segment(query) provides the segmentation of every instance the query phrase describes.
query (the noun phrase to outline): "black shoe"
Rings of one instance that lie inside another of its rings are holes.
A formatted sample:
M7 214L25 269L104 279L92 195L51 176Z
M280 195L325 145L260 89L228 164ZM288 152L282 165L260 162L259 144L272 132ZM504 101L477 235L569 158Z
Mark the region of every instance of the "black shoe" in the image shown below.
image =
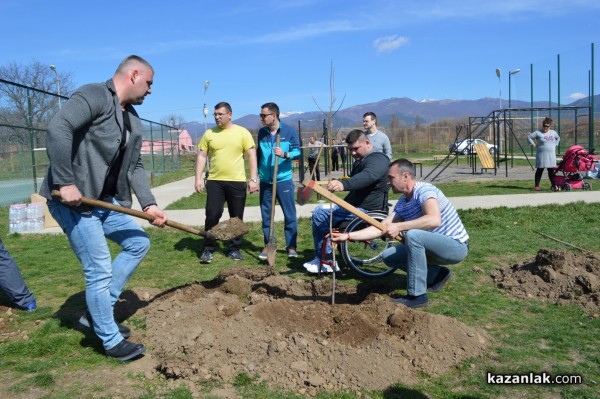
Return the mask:
M132 343L125 339L124 338L121 342L114 347L110 349L106 350L107 356L121 361L127 361L135 358L139 356L145 352L145 348L143 344Z
M402 304L407 307L414 308L418 308L426 306L428 303L428 299L427 294L421 294L423 295L415 296L409 295L400 297L398 298L392 299L392 302Z
M91 329L93 329L93 320L91 315L87 309L86 312L81 316L79 320L79 324L86 328ZM129 338L131 334L131 331L128 327L118 323L117 324L119 331L123 337L124 338Z
M442 289L442 288L450 278L453 274L451 270L445 267L441 267L438 274L434 280L432 284L427 287L427 291L432 292L437 292Z
M240 253L239 249L233 249L229 251L228 256L230 258L237 261L242 260L244 259L243 255Z
M209 250L204 250L200 258L200 263L206 264L211 263L213 256L213 251Z

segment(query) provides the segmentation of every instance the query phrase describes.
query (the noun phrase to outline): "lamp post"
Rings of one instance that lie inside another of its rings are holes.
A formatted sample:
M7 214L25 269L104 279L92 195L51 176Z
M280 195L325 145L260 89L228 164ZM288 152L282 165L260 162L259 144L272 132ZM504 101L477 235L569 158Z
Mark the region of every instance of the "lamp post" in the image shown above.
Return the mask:
M58 101L59 109L61 109L60 86L59 78L55 65L51 64L53 65L49 65L50 69L54 72L55 76L55 80L57 87Z
M207 124L206 119L209 111L206 105L206 92L209 86L209 80L206 80L204 84L204 103L203 112L204 118L205 132L207 129Z
M518 69L516 69L512 71L509 71L509 108L511 108L511 76L520 72L522 70Z
M497 68L496 71L496 76L498 77L499 83L499 97L500 109L502 109L502 100L501 79L501 72L500 68Z

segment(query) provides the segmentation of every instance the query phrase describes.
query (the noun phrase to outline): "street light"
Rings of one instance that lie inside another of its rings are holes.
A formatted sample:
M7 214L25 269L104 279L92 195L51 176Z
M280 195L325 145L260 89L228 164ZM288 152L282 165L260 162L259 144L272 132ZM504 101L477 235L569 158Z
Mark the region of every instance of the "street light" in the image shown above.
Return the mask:
M520 72L522 70L518 69L516 69L512 71L509 71L509 108L511 108L511 76Z
M500 109L502 109L502 100L501 79L501 72L500 68L497 68L496 71L496 76L498 77L499 83L499 97Z
M55 75L55 79L57 87L58 101L59 109L61 109L60 86L59 78L55 65L51 64L53 65L49 65L50 69L53 71Z
M204 103L203 112L204 118L205 132L207 129L207 124L206 119L209 111L206 105L206 92L209 86L209 80L206 80L204 84Z

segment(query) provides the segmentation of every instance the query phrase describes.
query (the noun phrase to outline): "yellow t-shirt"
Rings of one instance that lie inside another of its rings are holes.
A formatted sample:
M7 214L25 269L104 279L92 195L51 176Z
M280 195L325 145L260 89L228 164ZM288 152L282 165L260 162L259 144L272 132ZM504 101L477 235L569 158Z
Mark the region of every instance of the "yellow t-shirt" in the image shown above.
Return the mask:
M244 153L249 149L256 146L249 130L234 124L231 128L223 129L217 127L207 130L202 137L198 145L199 149L205 151L208 155L210 163L208 180L237 181L246 181L244 162Z

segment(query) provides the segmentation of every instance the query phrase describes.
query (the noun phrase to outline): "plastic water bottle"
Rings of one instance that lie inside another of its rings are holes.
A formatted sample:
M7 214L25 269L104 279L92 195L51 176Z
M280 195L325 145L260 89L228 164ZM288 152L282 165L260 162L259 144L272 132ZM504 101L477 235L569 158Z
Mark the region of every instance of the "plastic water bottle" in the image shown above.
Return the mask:
M27 231L27 206L24 204L12 204L9 209L9 233L21 233Z
M39 202L32 202L27 207L27 231L32 232L39 232L43 231L44 227L44 211L43 204Z

